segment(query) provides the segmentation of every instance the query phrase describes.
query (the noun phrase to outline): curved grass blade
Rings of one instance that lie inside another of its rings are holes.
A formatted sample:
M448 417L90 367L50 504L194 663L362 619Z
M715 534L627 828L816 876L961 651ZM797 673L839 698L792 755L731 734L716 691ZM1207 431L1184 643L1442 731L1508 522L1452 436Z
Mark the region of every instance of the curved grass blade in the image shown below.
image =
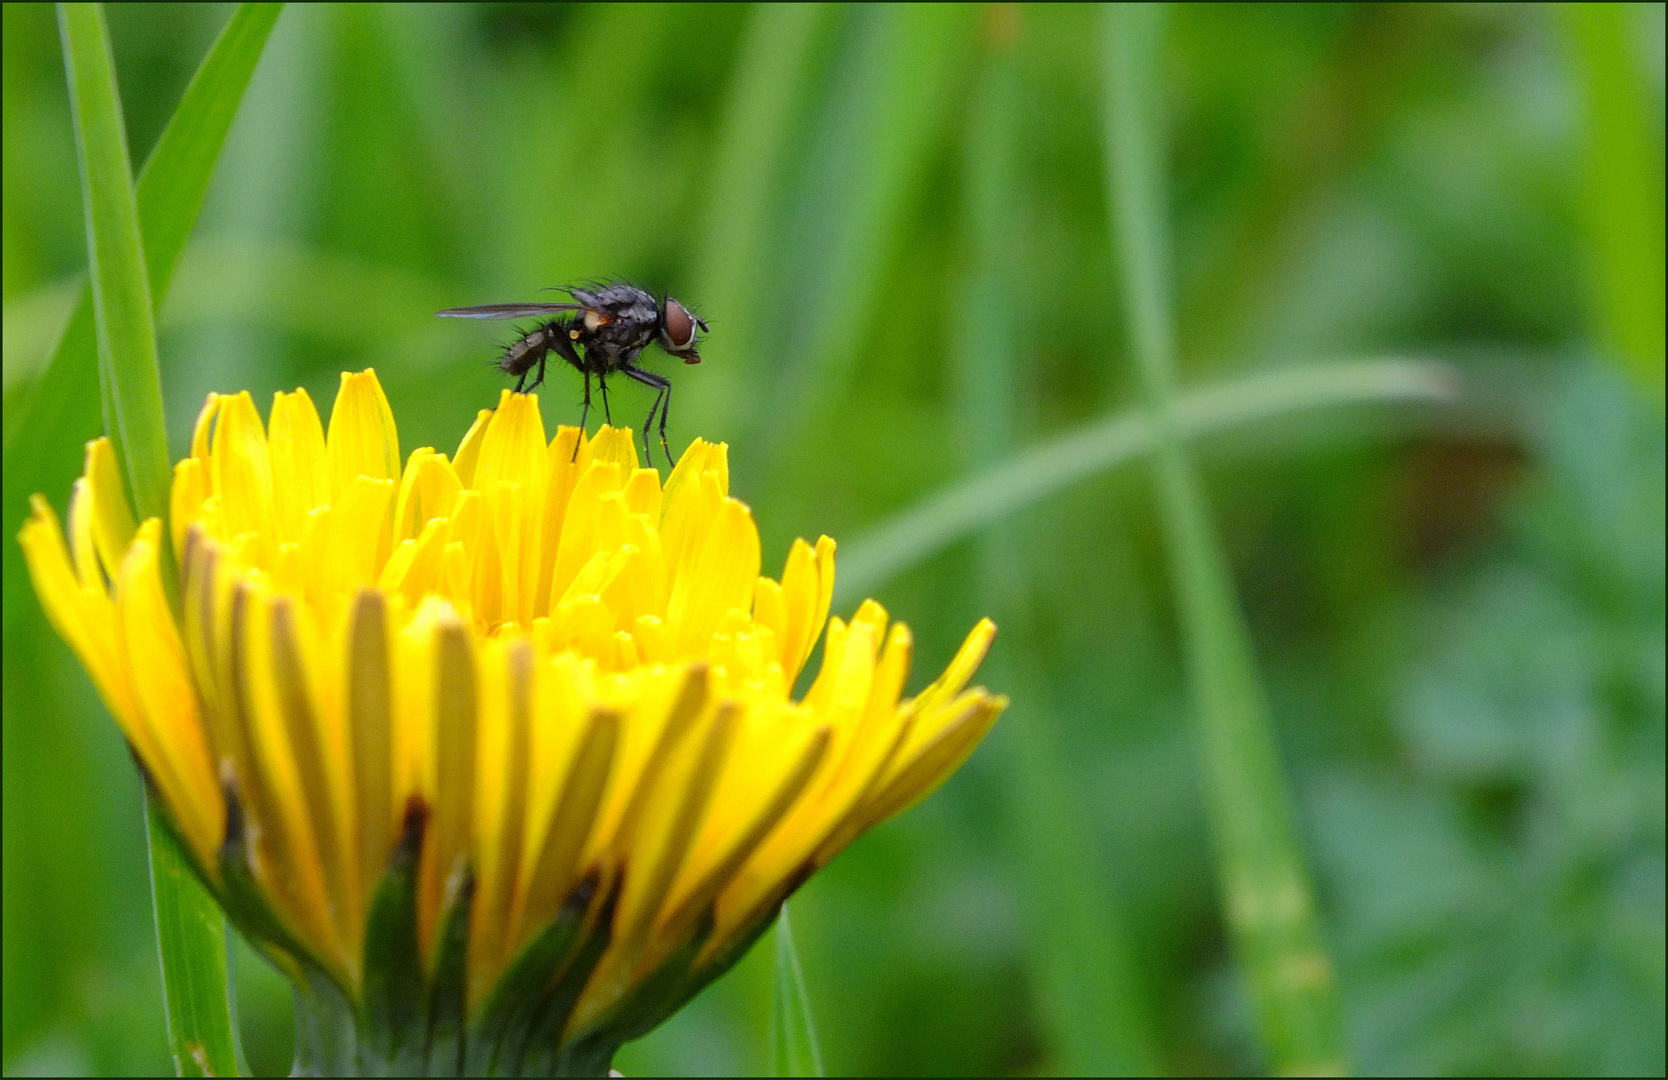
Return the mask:
M140 175L137 187L138 216L153 303L165 296L183 244L198 215L213 169L241 99L282 4L241 4L203 60ZM14 536L26 515L30 493L65 493L82 465L83 444L98 435L103 424L97 398L89 391L97 384L97 344L91 284L86 284L60 339L6 432L2 535ZM4 632L10 637L30 590L9 587L24 578L20 549L9 543L5 549Z
M826 1075L810 1009L802 969L792 934L787 903L783 902L775 929L775 971L772 1004L772 1057L775 1075L781 1077L811 1076L821 1077Z
M876 587L944 547L1036 501L1073 484L1145 457L1154 447L1150 420L1140 408L1121 411L1070 431L938 492L841 548L836 604L869 595ZM1440 403L1454 401L1460 389L1457 374L1444 364L1424 361L1378 360L1335 363L1241 376L1175 396L1172 413L1179 435L1192 438L1310 410L1374 403L1409 402Z
M1170 253L1164 189L1159 66L1163 8L1152 4L1110 5L1103 11L1109 194L1114 246L1120 257L1130 333L1154 444L1152 462L1200 737L1203 785L1213 830L1227 926L1248 985L1268 1066L1281 1074L1338 1074L1345 1068L1340 1006L1251 642L1201 486L1185 451L1173 399L1174 339L1169 291Z

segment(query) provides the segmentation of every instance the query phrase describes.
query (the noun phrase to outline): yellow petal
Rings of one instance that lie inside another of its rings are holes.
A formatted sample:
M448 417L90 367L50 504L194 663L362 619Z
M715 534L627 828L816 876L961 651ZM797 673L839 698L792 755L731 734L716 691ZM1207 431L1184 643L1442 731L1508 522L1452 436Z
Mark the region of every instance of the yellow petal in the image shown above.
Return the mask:
M729 495L727 456L727 444L713 444L697 437L685 451L667 479L665 486L666 497L669 503L682 488L704 474L712 473L719 486L721 495Z
M347 727L352 734L355 800L359 825L358 836L359 891L362 898L372 895L380 881L397 835L399 802L394 796L392 655L390 650L388 605L380 593L366 589L357 595L348 632L349 657L346 684Z
M798 675L823 630L831 603L834 577L834 541L823 535L814 549L802 540L796 540L790 551L782 579L782 590L785 609L785 627L779 635L784 672L791 683Z
M191 456L206 462L210 456L212 428L220 407L221 395L211 391L207 394L204 405L200 410L194 424L191 445Z
M996 634L996 624L985 617L970 632L950 664L941 676L919 694L914 704L921 710L929 710L959 694L982 662Z
M379 480L399 480L400 458L397 433L393 415L374 371L368 369L362 373L342 373L340 387L331 415L327 440L333 497L338 498L361 476Z
M749 509L737 500L725 499L719 508L714 524L704 539L698 556L673 582L666 618L680 652L691 655L701 649L721 618L731 610L752 611L752 591L759 577L759 537Z
M535 397L504 390L498 409L492 414L481 442L472 486L479 490L489 490L499 481L514 482L543 498L549 468L545 433Z
M628 428L615 428L605 424L591 441L590 448L593 461L613 463L619 467L621 475L628 476L640 466L632 430Z
M94 542L107 577L115 577L124 554L136 531L133 515L126 497L118 464L109 438L100 438L87 443L84 470L91 498L91 523Z
M159 520L144 522L120 567L116 609L119 639L126 668L131 674L134 695L156 757L146 762L202 867L214 868L214 853L224 834L224 809L182 642L163 591L158 566Z
M176 463L170 497L170 526L176 559L183 564L186 534L196 520L201 516L203 505L209 497L209 482L202 459L187 457Z
M432 454L423 458L418 467L417 494L419 506L415 521L420 526L438 518L448 518L455 513L456 503L463 489L463 485L451 464L443 454Z
M308 597L315 608L331 617L340 614L356 589L376 582L390 553L392 502L394 481L359 476L340 493L332 505L312 512L303 540L304 568L308 575Z
M499 640L483 642L478 669L477 700L478 729L475 786L473 860L475 879L469 947L469 999L479 1002L503 969L523 845L533 709L534 653L530 642L522 638L507 642Z
M76 572L83 589L104 593L105 580L98 558L93 533L92 499L87 479L83 478L73 482L67 513L71 551L73 555Z
M714 802L676 882L668 891L659 916L662 929L670 929L674 937L681 937L695 918L707 909L751 854L780 823L809 784L828 746L830 729L812 724L806 714L795 715L790 706L776 709L757 708L744 721L720 784L724 797Z
M576 485L569 500L550 584L550 596L557 598L564 594L578 572L595 555L595 538L604 498L620 491L622 485L621 471L617 463L610 461L594 461Z
M295 794L305 829L316 848L335 933L342 943L350 971L358 952L357 929L360 921L351 917L356 899L348 855L357 850L355 808L349 793L349 764L339 719L327 706L336 700L320 686L322 663L309 612L300 611L291 597L277 596L268 607L268 643L271 650L272 707L286 739L298 788Z
M622 717L616 710L596 707L581 724L541 725L546 745L536 759L526 857L527 872L518 905L520 912L517 922L521 929L515 944L522 944L548 922L584 870L581 858L591 840L614 766ZM576 732L577 739L560 739L558 731ZM548 690L539 696L548 703L552 696ZM538 774L542 773L546 783L538 783Z
M456 475L464 487L473 487L476 467L480 449L493 414L491 410L482 409L478 412L474 422L464 437L453 459Z
M904 810L929 794L961 765L1007 705L1007 697L994 697L978 689L959 700L942 723L933 724L937 733L904 758L866 798L848 825L848 835L839 837L819 854L819 861L824 862L864 829Z
M546 452L548 479L544 503L545 515L541 536L538 574L536 578L534 605L535 615L542 615L550 609L551 583L570 499L579 479L588 472L591 458L589 445L580 428L561 426Z
M212 439L211 476L214 493L218 501L228 539L244 534L252 534L258 538L254 558L264 566L266 546L275 537L272 471L266 435L250 395L243 392L231 397L222 397Z
M575 1010L569 1030L581 1030L622 996L645 958L641 954L659 906L687 858L712 799L734 736L739 710L729 702L718 707L672 747L641 805L640 831L630 869L625 878L614 921L614 939Z
M661 535L669 572L675 580L683 575L699 554L703 540L725 497L724 486L718 473L710 470L680 477L674 469L675 486L670 480L664 491ZM692 448L686 459L696 451Z
M233 591L231 616L225 620L228 640L222 654L229 664L230 692L225 697L229 707L235 711L247 757L239 772L240 786L251 804L251 817L260 823L258 875L288 921L316 946L321 960L338 970L347 968L347 956L330 913L331 905L319 848L284 707L272 639L271 597L255 584L244 581Z
M537 614L534 602L540 578L541 533L544 523L543 501L547 493L549 464L543 425L534 396L505 392L483 438L474 484L488 499L488 516L496 535L499 560L501 611L498 617L505 622L528 622Z
M662 496L658 471L654 469L636 469L625 486L625 497L627 505L633 513L644 516L657 527L661 516Z
M148 727L141 724L126 668L118 662L114 632L115 611L101 583L95 589L84 586L73 568L59 523L44 499L37 495L31 497L31 515L18 534L36 596L54 629L69 644L91 676L96 690L128 739L145 760L159 758L160 751L150 740Z
M309 512L331 502L331 466L318 413L305 389L299 388L292 393L276 392L269 420L269 445L273 471L274 505L280 539L284 541L300 541Z
M428 763L433 804L420 874L419 897L419 932L426 949L431 949L447 884L462 868L471 846L475 803L478 705L478 683L473 645L461 621L440 612L432 632L433 660L427 668L434 685L428 739L433 751Z

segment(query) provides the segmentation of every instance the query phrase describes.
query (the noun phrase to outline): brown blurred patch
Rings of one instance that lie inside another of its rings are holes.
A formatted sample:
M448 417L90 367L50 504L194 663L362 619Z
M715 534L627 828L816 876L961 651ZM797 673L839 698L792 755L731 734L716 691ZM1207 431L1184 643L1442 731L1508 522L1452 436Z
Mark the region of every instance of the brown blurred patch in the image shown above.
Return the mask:
M1527 469L1528 456L1520 443L1505 437L1450 437L1421 443L1409 449L1394 497L1393 510L1400 526L1395 532L1404 539L1402 555L1413 570L1424 573L1438 568L1493 536L1499 529L1502 510Z
M989 3L983 8L982 31L985 46L991 53L1004 54L1012 48L1021 30L1022 14L1018 3Z

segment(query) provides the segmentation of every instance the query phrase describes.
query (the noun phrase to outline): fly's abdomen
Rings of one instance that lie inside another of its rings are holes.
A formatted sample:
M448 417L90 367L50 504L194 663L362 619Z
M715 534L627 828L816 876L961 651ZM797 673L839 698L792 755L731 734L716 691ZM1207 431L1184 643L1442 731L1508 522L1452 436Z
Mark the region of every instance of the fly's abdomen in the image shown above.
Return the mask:
M499 369L509 375L519 376L528 371L541 360L550 349L549 336L550 326L542 326L525 335L510 345L498 362Z

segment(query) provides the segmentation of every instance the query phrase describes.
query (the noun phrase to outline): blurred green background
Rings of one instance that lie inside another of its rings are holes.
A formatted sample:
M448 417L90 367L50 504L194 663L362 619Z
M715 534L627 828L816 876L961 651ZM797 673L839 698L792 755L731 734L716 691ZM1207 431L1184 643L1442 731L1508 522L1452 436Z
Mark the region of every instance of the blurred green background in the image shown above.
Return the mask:
M1659 1073L1664 1070L1664 848L1663 5L1624 6L1596 24L1547 6L1181 6L1170 14L1164 66L1182 382L1190 386L1300 364L1386 355L1452 362L1466 387L1455 406L1353 408L1265 423L1194 444L1258 652L1339 978L1352 1067L1366 1073ZM207 391L307 389L324 406L342 370L376 366L400 424L402 446L450 448L504 382L488 364L507 329L433 320L441 306L532 298L544 286L614 275L677 294L712 320L703 366L673 370L672 441L730 439L734 491L755 507L772 570L794 536L829 533L846 545L956 478L1135 401L1106 209L1098 16L1089 8L484 5L293 6L280 17L160 316L163 383L176 456ZM1266 1066L1224 936L1165 555L1146 469L1125 467L1071 486L1008 519L1001 543L958 543L874 589L917 633L919 687L984 612L1004 627L982 679L1016 704L964 770L922 806L864 838L801 892L793 918L830 1073L1027 1074L1089 1070L1124 1053L1172 1073L1255 1073ZM50 5L4 5L4 411L7 436L4 677L4 1065L7 1075L168 1071L137 778L115 729L31 596L13 541L13 462L25 454L64 462L49 499L62 510L83 437L14 447L11 433L79 290L86 250L57 25ZM627 1075L759 1072L767 1067L770 960L764 948L616 1063ZM134 163L143 162L230 6L126 3L108 11ZM258 1073L287 1072L291 1037L286 984L241 947L237 982L245 1048ZM578 418L578 382L558 371L540 394L548 422ZM997 330L1012 336L1012 368L993 373L979 346ZM990 431L990 378L999 378L1013 433ZM650 399L628 386L613 401L634 427Z

